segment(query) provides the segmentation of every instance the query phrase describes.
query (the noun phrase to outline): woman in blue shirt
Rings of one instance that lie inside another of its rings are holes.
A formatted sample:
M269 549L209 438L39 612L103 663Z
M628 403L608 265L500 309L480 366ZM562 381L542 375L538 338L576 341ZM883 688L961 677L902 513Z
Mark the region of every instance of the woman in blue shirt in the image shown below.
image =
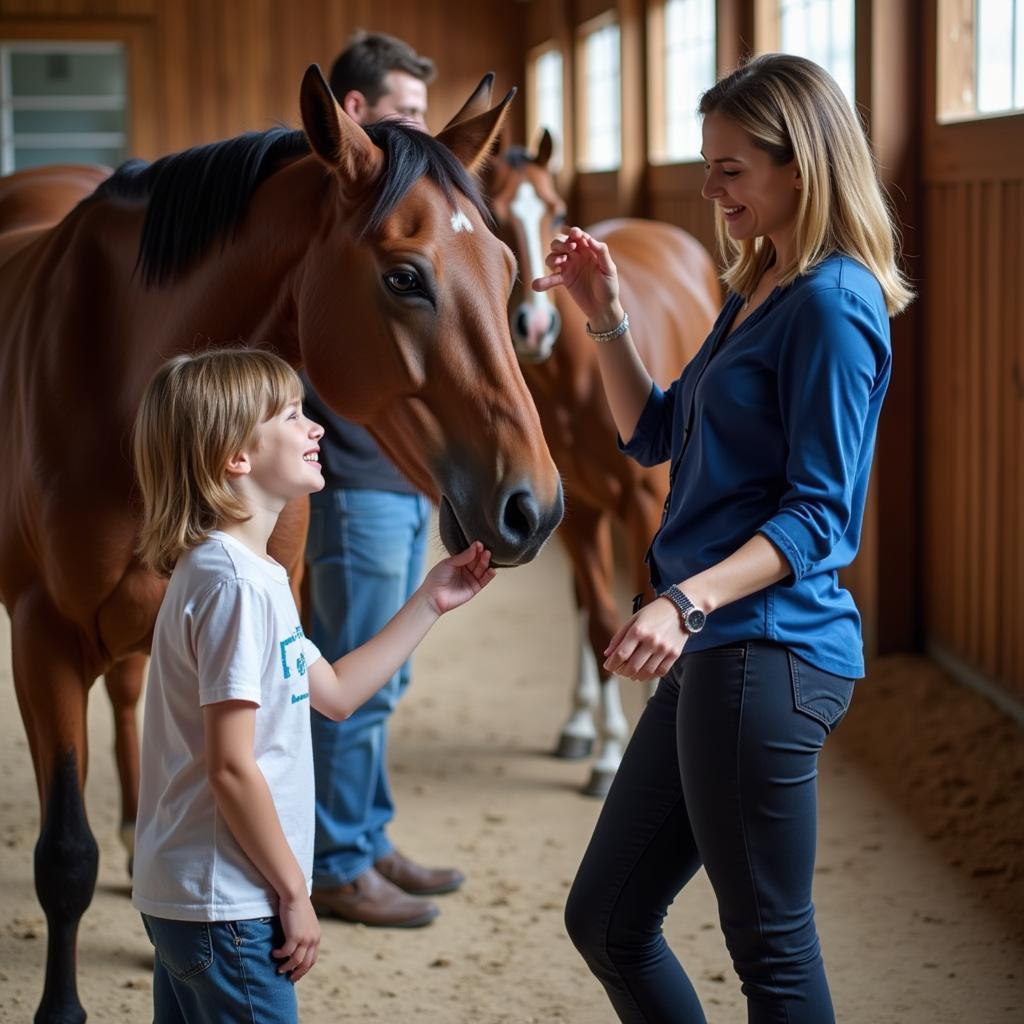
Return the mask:
M577 227L553 241L539 290L563 285L588 317L588 331L597 342L604 386L626 453L646 465L671 461L670 494L648 557L657 599L635 613L608 643L607 670L660 684L638 723L569 896L565 919L572 939L605 988L621 1021L698 1024L706 1020L691 982L662 937L662 920L674 897L703 865L718 899L721 926L747 1001L750 1024L830 1024L834 1016L814 921L811 887L815 852L817 757L826 737L844 715L863 665L860 615L836 573L856 555L879 413L891 369L889 319L913 297L896 265L893 227L863 131L836 83L820 67L800 57L773 54L752 59L702 97L706 199L714 203L729 296L705 345L666 392L655 386L636 353L608 249Z

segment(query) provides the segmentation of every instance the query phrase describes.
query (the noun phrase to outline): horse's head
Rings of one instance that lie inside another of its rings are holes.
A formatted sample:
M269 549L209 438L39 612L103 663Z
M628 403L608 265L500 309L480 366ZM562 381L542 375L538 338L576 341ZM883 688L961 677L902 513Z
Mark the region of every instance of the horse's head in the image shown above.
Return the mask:
M564 223L566 207L547 168L553 149L550 133L544 129L536 154L530 154L524 147L513 147L505 151L490 171L489 201L499 236L518 254L520 275L509 302L509 317L514 345L519 358L525 363L538 363L548 358L561 330L560 317L547 292L534 292L527 283L544 274L543 257L551 240Z
M308 70L300 93L304 128L315 155L328 172L324 222L305 259L297 297L300 347L309 378L322 398L342 415L367 425L389 455L418 487L440 500L440 537L450 552L477 538L493 551L495 565L516 565L532 559L562 517L562 487L509 339L505 304L517 270L513 254L491 233L473 177L496 136L512 93L494 108L452 124L435 138L393 121L362 128L343 113L315 67Z

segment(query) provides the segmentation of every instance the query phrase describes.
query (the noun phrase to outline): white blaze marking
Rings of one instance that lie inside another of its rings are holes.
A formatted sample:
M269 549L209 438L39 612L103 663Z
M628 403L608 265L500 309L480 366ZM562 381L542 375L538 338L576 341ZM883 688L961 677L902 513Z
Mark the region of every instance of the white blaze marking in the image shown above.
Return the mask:
M453 230L457 233L464 231L470 233L474 231L472 224L462 210L458 209L453 212L451 219L451 225Z
M519 186L510 205L510 212L520 224L525 242L527 264L525 270L531 279L542 272L543 264L540 231L541 219L545 210L545 205L530 182L524 180ZM534 292L529 286L529 281L524 281L524 295L530 295L529 303L535 308L553 310L552 304L547 294L543 292Z

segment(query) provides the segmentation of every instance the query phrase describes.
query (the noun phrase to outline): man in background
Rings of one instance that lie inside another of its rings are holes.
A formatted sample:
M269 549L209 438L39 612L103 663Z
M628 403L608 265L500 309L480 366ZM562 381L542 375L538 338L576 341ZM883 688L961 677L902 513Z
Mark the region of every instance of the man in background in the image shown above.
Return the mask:
M307 547L311 605L311 638L325 657L332 662L376 634L415 590L421 578L429 513L428 503L388 460L366 429L329 411L307 382L306 413L326 428L319 453L327 486L311 497L311 519ZM389 682L345 722L333 722L312 711L316 794L316 831L312 901L318 912L369 925L412 928L430 923L440 911L424 897L453 891L463 883L463 874L452 868L434 869L420 866L396 850L385 832L395 813L386 764L388 720L410 681L410 666L407 662ZM426 129L427 85L434 77L434 65L403 42L384 34L357 33L333 64L328 82L344 112L361 125L396 117Z

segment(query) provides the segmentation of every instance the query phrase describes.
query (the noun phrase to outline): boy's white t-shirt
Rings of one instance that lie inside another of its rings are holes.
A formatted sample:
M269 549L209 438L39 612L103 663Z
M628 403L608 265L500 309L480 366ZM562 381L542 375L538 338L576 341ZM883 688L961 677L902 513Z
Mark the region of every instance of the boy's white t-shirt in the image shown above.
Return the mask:
M176 920L211 921L249 919L277 914L277 894L239 846L218 809L207 778L202 706L230 699L257 703L254 754L269 787L285 835L310 886L314 827L314 786L307 668L321 655L303 633L284 567L260 557L230 535L215 530L207 540L178 559L156 620L144 712L140 796L134 855L133 906L148 915Z

